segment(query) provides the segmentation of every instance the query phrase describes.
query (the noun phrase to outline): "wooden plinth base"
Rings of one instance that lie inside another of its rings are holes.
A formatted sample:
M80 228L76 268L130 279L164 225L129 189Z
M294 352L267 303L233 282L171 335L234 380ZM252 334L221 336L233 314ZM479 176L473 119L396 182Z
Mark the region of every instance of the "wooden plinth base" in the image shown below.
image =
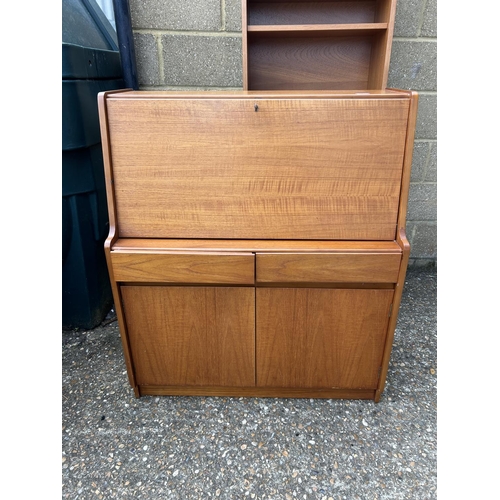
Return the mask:
M331 389L302 389L280 388L250 387L212 387L194 386L190 387L166 386L138 386L135 390L136 397L145 396L214 396L237 397L254 397L308 398L339 399L375 399L375 390L355 389L357 390Z

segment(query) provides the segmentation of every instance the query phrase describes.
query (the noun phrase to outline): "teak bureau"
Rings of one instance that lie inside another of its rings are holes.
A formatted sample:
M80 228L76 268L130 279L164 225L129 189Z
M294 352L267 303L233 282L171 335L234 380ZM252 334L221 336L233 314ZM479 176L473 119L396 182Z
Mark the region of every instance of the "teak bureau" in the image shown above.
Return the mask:
M418 95L410 91L388 90L354 91L280 91L173 92L125 91L98 94L111 231L105 247L129 379L136 395L224 395L379 399L384 387L409 254L405 223Z

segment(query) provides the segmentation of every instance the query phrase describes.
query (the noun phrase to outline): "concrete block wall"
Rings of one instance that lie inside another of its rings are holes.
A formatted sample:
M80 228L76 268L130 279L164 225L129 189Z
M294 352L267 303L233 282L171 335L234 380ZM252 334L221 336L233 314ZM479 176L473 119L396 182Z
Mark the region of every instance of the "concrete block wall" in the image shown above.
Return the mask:
M241 0L129 0L134 38L139 85L140 90L240 90L242 84ZM389 87L419 91L419 103L407 222L407 234L412 247L410 261L412 266L435 265L437 261L437 0L398 0L388 83Z
M411 246L411 265L437 264L437 0L398 0L395 23L388 82L388 87L416 90L419 94L419 105L414 149L407 221L407 233Z

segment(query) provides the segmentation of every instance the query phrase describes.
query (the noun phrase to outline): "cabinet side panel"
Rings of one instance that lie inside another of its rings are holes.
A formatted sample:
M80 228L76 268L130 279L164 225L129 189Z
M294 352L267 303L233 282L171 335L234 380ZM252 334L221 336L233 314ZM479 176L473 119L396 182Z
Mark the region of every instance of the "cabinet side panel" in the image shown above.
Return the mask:
M108 107L114 174L114 188L121 236L143 238L234 238L255 239L394 240L398 208L409 99L364 99L167 99L109 100Z
M242 16L242 78L243 90L248 90L248 26L248 19L247 0L241 0Z

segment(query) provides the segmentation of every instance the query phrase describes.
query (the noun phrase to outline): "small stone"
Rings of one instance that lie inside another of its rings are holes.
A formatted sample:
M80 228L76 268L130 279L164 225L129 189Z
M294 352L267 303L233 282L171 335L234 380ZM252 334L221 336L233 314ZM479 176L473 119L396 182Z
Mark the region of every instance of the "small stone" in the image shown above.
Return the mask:
M179 474L179 470L175 470L173 473L173 477L175 477Z
M243 444L241 447L242 450L246 450L247 446L246 444Z

